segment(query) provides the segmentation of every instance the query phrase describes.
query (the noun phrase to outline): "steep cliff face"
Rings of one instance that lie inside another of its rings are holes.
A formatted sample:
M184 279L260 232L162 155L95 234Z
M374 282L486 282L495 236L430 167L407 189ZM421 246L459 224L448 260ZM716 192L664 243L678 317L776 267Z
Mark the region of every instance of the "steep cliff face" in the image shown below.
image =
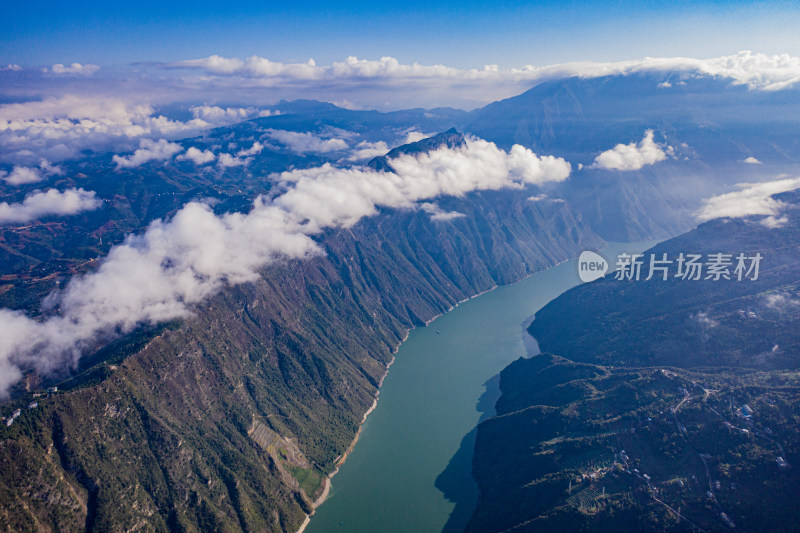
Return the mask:
M259 282L230 287L196 309L193 317L154 332L138 332L122 343L133 354L123 359L119 350L68 384L74 388L40 397L38 408L26 409L11 427L0 429L2 529L8 531L63 530L294 531L301 523L321 489L321 482L350 444L396 349L409 328L428 321L461 300L499 284L512 282L603 243L563 202L529 202L530 190L477 193L465 199L445 198L438 205L466 216L435 222L421 211L387 211L349 228L321 236L326 255L307 260L267 266Z

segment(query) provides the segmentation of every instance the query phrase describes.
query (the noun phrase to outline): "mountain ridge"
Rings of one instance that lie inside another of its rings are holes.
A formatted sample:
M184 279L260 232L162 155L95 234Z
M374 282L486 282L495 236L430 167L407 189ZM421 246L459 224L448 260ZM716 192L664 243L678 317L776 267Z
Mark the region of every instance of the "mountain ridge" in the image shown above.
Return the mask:
M736 219L714 219L646 251L643 259L674 260L681 254L698 254L705 259L720 254L760 256L759 269L744 277L681 279L673 268L667 280L658 275L646 281L646 266L639 280L616 279L613 274L567 291L537 312L529 328L544 354L519 359L501 371L497 415L479 425L473 470L482 494L466 531L685 531L689 530L728 531L734 527L749 531L790 531L798 516L790 496L800 487L797 420L800 403L797 370L800 366L798 283L800 279L800 194L796 191L773 196L783 202L782 224L769 225L759 216Z
M107 361L99 381L39 398L39 408L28 410L9 427L0 428L0 464L5 465L0 488L4 522L12 530L29 530L34 523L53 530L128 528L140 523L155 529L205 530L217 527L250 530L294 531L310 511L323 479L351 443L395 349L409 328L421 325L463 299L501 284L509 283L576 254L581 249L603 244L563 204L530 202L526 191L473 192L465 199L442 199L441 204L469 215L450 221L433 221L422 211L394 210L364 220L351 229L326 232L321 241L327 253L322 257L269 266L256 284L230 286L195 310L194 317L158 333L141 349L121 362Z

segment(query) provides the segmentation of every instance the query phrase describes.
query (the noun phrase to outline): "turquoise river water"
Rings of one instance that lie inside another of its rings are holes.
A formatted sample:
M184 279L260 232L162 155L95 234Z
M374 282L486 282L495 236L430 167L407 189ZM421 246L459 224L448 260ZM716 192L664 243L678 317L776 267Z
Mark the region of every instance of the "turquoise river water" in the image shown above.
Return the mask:
M576 260L571 260L531 276L516 284L501 287L462 303L424 327L413 330L400 348L380 391L380 400L363 425L360 439L332 481L329 496L311 518L305 533L355 532L413 533L462 531L476 503L478 491L470 472L476 427L480 420L493 414L493 407L498 395L497 374L516 358L537 352L536 342L524 331L534 313L555 297L579 283ZM640 252L656 243L615 243L602 251L613 270L616 254L621 251Z

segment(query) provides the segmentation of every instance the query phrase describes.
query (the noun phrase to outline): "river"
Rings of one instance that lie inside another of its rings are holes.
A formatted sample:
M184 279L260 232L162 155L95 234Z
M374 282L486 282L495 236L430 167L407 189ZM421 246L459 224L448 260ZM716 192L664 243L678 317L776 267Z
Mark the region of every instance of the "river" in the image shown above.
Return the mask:
M501 287L462 303L424 327L413 330L397 352L395 361L382 385L378 405L364 423L359 441L332 481L329 496L311 518L305 533L353 532L410 533L462 531L477 501L477 487L471 475L471 465L476 427L480 420L492 415L498 394L496 374L516 358L537 352L536 342L524 330L533 314L551 300L579 283L576 260L571 260L531 276L516 284ZM601 253L608 259L612 269L618 251L639 252L657 243L613 243Z

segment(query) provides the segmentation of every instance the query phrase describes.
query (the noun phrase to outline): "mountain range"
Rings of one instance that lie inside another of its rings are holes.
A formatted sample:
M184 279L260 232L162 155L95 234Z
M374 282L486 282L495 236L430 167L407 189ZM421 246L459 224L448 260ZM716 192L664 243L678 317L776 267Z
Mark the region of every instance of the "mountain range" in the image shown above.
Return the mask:
M501 373L497 415L479 426L473 467L482 495L467 531L637 530L642 531L727 531L734 528L750 531L792 531L798 515L792 501L797 485L798 433L798 324L800 320L798 214L800 196L795 191L776 196L784 205L785 224L769 228L761 217L713 220L644 252L644 257L671 258L690 253L705 257L729 251L749 257L762 256L758 272L750 271L749 276L702 274L698 279L677 277L677 264L665 280L660 272L650 279L610 275L567 291L537 313L529 329L546 353L514 362Z
M400 160L428 157L442 149L457 153L476 137L496 144L514 162L515 144L571 166L570 178L435 197L435 206L382 206L351 225L324 227L310 237L322 252L309 258L287 258L259 267L257 279L238 284L223 279L219 291L192 306L189 316L112 332L97 340L73 365L46 373L28 368L1 408L22 413L0 431L0 531L126 530L225 531L295 531L311 513L329 475L347 451L399 345L410 328L422 326L463 299L522 278L611 241L669 237L693 228L704 199L730 191L742 181L762 181L798 169L798 91L759 91L718 78L664 73L569 79L541 84L521 95L470 112L446 108L392 112L356 111L314 101L279 102L264 116L177 141L181 149L242 151L233 165L199 165L185 159L155 160L133 168L113 164L116 153L86 153L83 159L59 163L64 172L49 178L49 186L95 190L103 205L71 217L41 217L28 223L0 226L0 305L43 321L60 311L44 304L48 294L95 270L112 249L160 219L170 220L187 202L202 201L215 213L249 213L256 198L275 199L292 187L291 172L324 168L366 168L392 177ZM532 328L543 349L559 356L521 361L503 375L498 417L481 425L474 471L484 491L470 527L479 532L490 522L513 527L539 515L548 500L531 512L508 513L509 504L529 497L523 484L551 471L519 471L505 489L492 490L495 464L514 471L534 438L525 433L496 450L505 457L491 458L487 448L519 411L544 404L549 414L562 407L514 390L513 376L553 374L540 391L555 399L571 387L627 398L678 393L679 386L638 370L645 365L669 366L683 381L694 379L695 363L746 367L755 349L776 373L790 368L793 317L769 323L775 338L759 337L743 327L739 309L753 310L766 291L787 290L795 276L791 231L778 232L748 220L713 221L664 246L662 251L703 250L726 244L748 251L767 245L775 261L758 283L682 293L681 322L659 315L648 283L624 288L605 280L569 293L538 314ZM657 156L622 168L607 165L601 155L621 145ZM678 328L685 315L702 313L720 326L712 334L698 325L686 339ZM19 204L42 184L15 186L0 184L0 201ZM614 383L642 378L642 392L614 389ZM650 343L654 323L663 324L663 335ZM358 146L387 153L355 155ZM643 403L633 418L657 409ZM607 335L618 324L624 324L624 335ZM608 369L613 361L625 360L624 370ZM751 385L731 377L738 392ZM758 388L774 377L756 376ZM725 296L744 301L734 309ZM554 414L546 424L562 424ZM740 524L748 518L728 513Z

